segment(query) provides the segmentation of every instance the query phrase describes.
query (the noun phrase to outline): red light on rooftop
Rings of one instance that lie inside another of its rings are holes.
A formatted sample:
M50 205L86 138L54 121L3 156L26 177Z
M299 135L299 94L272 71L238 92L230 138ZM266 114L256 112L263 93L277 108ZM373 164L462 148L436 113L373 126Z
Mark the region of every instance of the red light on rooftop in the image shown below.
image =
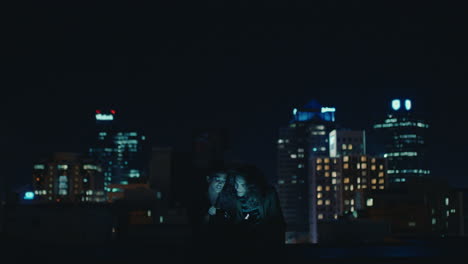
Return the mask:
M100 110L96 110L96 114L100 114L102 112Z
M116 111L112 109L111 111L110 109L111 114L115 114L116 112Z

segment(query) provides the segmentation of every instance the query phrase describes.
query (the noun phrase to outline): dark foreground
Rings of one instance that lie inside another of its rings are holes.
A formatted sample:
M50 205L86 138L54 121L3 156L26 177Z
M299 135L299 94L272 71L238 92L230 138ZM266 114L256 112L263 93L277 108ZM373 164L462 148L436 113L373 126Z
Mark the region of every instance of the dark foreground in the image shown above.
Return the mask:
M457 260L457 263L464 263L468 258L468 238L447 238L424 240L410 240L377 244L345 245L287 245L275 248L255 248L239 246L228 246L216 244L210 245L171 245L155 244L150 241L111 241L107 243L94 244L56 243L45 243L38 240L17 240L0 236L0 263L119 263L257 263L390 263L444 263L451 260Z

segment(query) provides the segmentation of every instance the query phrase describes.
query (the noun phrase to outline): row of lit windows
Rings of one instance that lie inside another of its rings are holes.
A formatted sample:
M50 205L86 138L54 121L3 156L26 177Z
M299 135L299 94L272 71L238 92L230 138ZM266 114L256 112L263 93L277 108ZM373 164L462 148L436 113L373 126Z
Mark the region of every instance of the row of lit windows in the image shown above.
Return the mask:
M380 128L397 127L403 127L412 126L424 128L428 128L429 126L430 125L419 122L400 122L398 123L394 123L378 124L374 125L374 128Z
M325 200L325 204L324 201L322 199L318 199L320 200L317 200L317 205L325 205L323 204L328 205L332 204L331 203L331 201L329 199Z
M324 189L321 185L318 185L316 188L316 190L320 192L320 191L325 190L326 191L330 191L331 189L331 187L327 185L327 187L326 185Z

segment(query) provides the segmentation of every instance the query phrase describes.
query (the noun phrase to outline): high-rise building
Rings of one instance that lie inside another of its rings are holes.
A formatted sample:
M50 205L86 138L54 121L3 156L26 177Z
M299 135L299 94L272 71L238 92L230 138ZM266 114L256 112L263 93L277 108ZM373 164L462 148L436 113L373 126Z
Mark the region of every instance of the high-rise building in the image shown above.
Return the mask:
M311 215L310 204L311 187L310 178L310 168L308 160L317 156L328 156L329 152L329 134L335 127L335 108L329 107L322 107L315 99L302 108L293 110L293 117L288 126L279 129L278 150L278 177L277 188L287 227L286 234L287 241L294 242L309 241L310 226L309 219Z
M116 111L112 109L108 111L96 110L95 118L96 122L96 136L95 141L89 149L89 155L97 161L102 168L105 180L104 183L106 192L117 192L122 191L118 188L110 188L109 185L120 185L146 183L146 173L147 161L144 144L146 140L145 136L138 132L133 130L125 129L116 125Z
M35 197L35 202L70 202L74 203L81 202L105 202L106 200L104 189L104 179L101 167L91 159L80 155L76 153L61 152L53 154L51 158L45 159L34 164L33 169L33 186Z
M429 175L430 171L425 161L426 139L426 132L429 126L423 119L417 117L413 110L412 101L408 99L403 100L395 99L391 103L391 110L384 121L373 126L378 137L383 144L385 153L383 155L387 160L388 165L387 172L391 186L392 185L406 182L409 178L418 178Z
M331 131L329 135L329 139L330 157L336 157L356 154L359 155L366 154L366 142L365 131L361 131L349 130L339 129L341 130L335 130Z

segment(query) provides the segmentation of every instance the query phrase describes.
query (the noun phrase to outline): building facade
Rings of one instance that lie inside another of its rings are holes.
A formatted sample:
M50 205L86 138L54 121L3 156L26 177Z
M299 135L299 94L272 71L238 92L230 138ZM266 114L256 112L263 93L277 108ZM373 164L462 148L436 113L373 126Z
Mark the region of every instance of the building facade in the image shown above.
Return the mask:
M309 241L310 226L309 219L312 213L310 209L309 198L311 194L311 184L309 175L310 171L308 160L313 157L320 156L328 156L329 150L328 134L335 128L334 118L335 108L323 107L316 101L312 101L302 108L293 110L293 117L288 126L279 129L279 138L277 143L278 153L278 175L277 188L280 201L286 223L286 243L299 243Z
M101 167L91 159L80 155L76 153L54 153L51 158L38 162L33 165L33 180L34 198L35 202L69 202L73 203L90 202L105 202L106 200L104 189L104 179Z
M109 185L114 184L120 185L146 183L147 179L147 166L145 149L146 137L140 133L133 130L125 129L116 125L116 111L112 110L106 111L96 110L95 118L96 122L96 133L95 141L89 149L89 156L96 160L101 167L104 177L104 188L106 192L119 192L120 188L110 188ZM108 197L119 197L119 195L111 195Z
M417 117L413 110L412 101L408 99L402 100L396 99L391 102L391 110L384 121L374 125L373 127L377 136L384 146L384 156L387 160L388 164L387 172L391 186L392 185L406 182L408 179L429 176L430 172L425 160L426 144L427 146L426 138L427 130L430 126L422 119Z

